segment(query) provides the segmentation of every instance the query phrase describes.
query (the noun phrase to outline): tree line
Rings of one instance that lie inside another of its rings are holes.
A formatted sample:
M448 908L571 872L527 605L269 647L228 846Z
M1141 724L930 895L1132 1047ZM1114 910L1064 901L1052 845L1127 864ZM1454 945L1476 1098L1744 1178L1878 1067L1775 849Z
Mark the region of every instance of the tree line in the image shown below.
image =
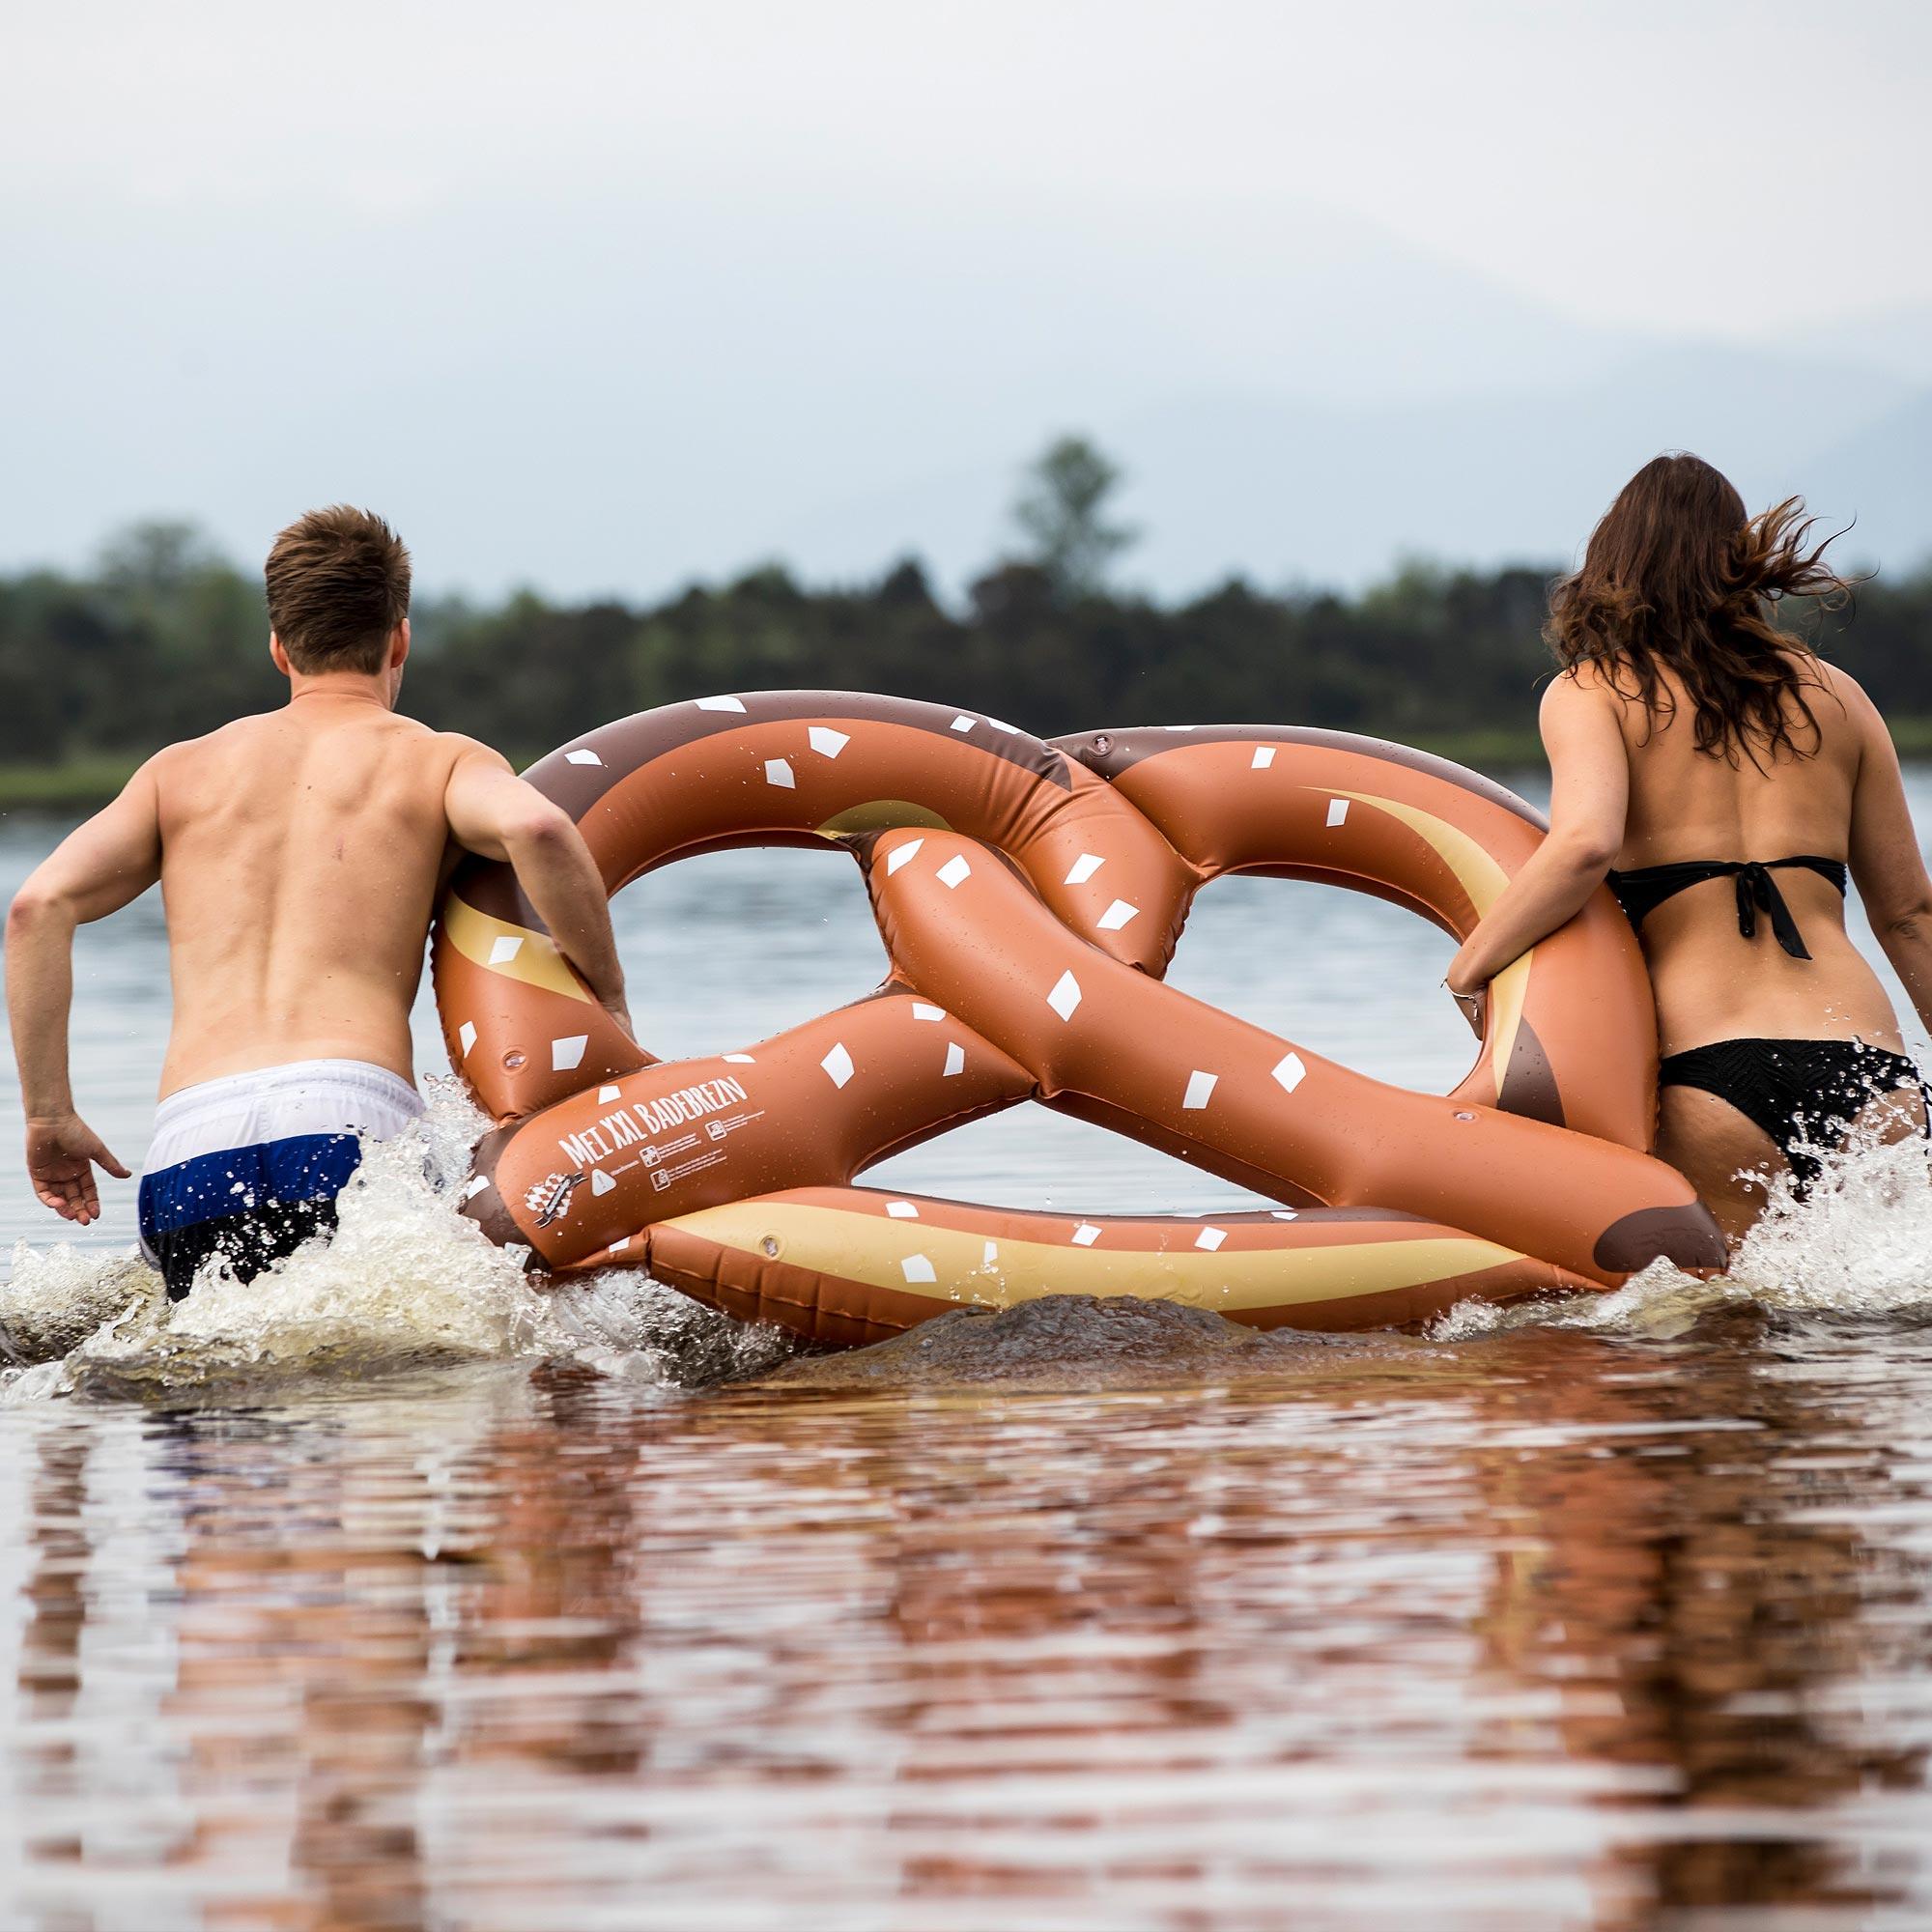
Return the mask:
M1236 579L1189 601L1166 605L1106 587L1106 563L1132 536L1103 518L1113 471L1090 447L1068 439L1036 464L1017 513L1028 554L996 564L955 604L938 598L918 561L902 561L867 584L810 588L776 565L651 604L559 604L524 592L488 608L456 598L419 600L403 707L440 727L468 731L525 760L619 715L717 691L826 687L888 693L993 713L1044 736L1105 724L1251 721L1310 724L1454 748L1524 746L1548 657L1539 638L1552 569L1525 566L1473 571L1412 562L1362 592L1264 591ZM280 699L282 687L268 662L262 587L182 525L144 525L119 536L85 575L35 570L0 580L0 761L19 768L112 754L128 759ZM1932 750L1932 570L1901 581L1870 581L1843 611L1796 611L1786 620L1864 683L1915 751Z

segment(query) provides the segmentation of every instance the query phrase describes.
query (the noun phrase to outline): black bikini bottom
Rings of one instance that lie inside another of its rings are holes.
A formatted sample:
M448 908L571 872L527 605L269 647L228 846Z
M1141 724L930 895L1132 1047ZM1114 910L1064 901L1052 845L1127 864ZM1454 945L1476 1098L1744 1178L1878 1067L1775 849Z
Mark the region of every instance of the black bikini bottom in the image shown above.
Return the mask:
M1819 1149L1840 1143L1861 1110L1878 1096L1912 1087L1926 1096L1926 1087L1916 1065L1905 1056L1848 1039L1739 1038L1707 1045L1666 1057L1660 1066L1660 1085L1695 1088L1723 1099L1757 1124L1779 1148L1796 1177L1800 1197L1822 1171ZM1932 1107L1928 1107L1927 1133L1932 1136Z

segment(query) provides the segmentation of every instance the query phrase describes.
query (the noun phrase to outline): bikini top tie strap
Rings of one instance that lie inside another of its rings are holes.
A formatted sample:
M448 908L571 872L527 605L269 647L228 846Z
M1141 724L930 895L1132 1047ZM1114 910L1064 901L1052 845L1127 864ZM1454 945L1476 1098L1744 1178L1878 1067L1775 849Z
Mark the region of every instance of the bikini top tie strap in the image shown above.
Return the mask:
M1774 938L1788 956L1808 961L1811 956L1784 897L1765 862L1751 861L1733 866L1740 935L1747 939L1755 937L1757 911L1768 913ZM1804 864L1804 860L1772 864Z
M1747 939L1755 937L1758 911L1767 913L1779 947L1792 958L1811 959L1788 906L1771 873L1781 868L1806 868L1825 878L1843 895L1848 884L1846 862L1816 855L1799 855L1763 862L1699 861L1674 862L1609 874L1607 879L1634 927L1640 929L1646 917L1660 905L1693 885L1730 877L1734 882L1740 934Z

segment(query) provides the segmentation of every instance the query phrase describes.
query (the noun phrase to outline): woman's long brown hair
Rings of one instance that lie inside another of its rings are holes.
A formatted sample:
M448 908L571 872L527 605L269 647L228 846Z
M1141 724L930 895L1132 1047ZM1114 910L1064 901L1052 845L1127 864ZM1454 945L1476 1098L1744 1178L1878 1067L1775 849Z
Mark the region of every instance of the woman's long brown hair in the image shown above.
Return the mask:
M1790 497L1753 518L1722 473L1693 455L1674 452L1652 460L1625 486L1591 536L1581 568L1553 584L1545 637L1564 669L1595 664L1616 691L1641 701L1652 722L1675 715L1676 700L1662 672L1673 671L1694 707L1695 749L1736 764L1741 750L1758 764L1758 750L1804 756L1792 726L1801 713L1815 753L1821 736L1805 692L1824 688L1808 646L1772 621L1771 605L1789 596L1841 600L1849 584L1822 560L1831 536L1811 546L1813 524L1801 497Z

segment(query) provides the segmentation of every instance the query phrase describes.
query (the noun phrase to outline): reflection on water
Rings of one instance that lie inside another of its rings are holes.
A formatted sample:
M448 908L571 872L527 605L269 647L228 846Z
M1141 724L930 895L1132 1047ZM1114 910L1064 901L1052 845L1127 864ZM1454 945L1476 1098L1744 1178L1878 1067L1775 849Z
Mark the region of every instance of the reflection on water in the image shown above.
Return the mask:
M1452 1346L1398 1337L1289 1344L1257 1381L1178 1392L842 1396L748 1389L676 1398L572 1365L487 1367L251 1407L14 1409L9 1555L21 1603L6 1833L21 1925L863 1927L1642 1924L1762 1905L1761 1924L1921 1924L1932 1908L1924 1773L1932 1733L1930 1333L1775 1326L1747 1309L1666 1344L1531 1328Z
M1252 1927L1921 1928L1932 1916L1932 1193L1913 1146L1855 1159L1806 1208L1786 1208L1719 1285L1660 1273L1613 1296L1452 1317L1434 1337L1293 1337L1230 1350L1198 1314L1184 1349L1151 1311L1075 1307L954 1338L844 1386L798 1360L765 1384L784 1347L617 1274L545 1298L446 1209L464 1124L446 1098L417 1138L383 1151L345 1201L341 1239L244 1292L209 1285L170 1316L113 1219L87 1247L23 1249L0 1291L0 1329L23 1363L0 1376L0 1924L65 1932L244 1927L845 1932L1226 1932ZM1182 957L1181 984L1377 1070L1448 1085L1466 1054L1448 1015L1414 1004L1447 948L1384 908L1305 896L1287 935L1272 886L1205 905ZM747 859L744 903L657 880L626 914L634 983L667 1051L743 1040L863 990L876 964L866 930L817 895L838 871ZM894 1163L900 1185L1105 1207L1218 1200L1218 1184L1062 1123L1018 1115ZM80 1082L132 1155L159 1051L158 932L139 906L99 942L82 983ZM0 1225L47 1242L8 1167Z

